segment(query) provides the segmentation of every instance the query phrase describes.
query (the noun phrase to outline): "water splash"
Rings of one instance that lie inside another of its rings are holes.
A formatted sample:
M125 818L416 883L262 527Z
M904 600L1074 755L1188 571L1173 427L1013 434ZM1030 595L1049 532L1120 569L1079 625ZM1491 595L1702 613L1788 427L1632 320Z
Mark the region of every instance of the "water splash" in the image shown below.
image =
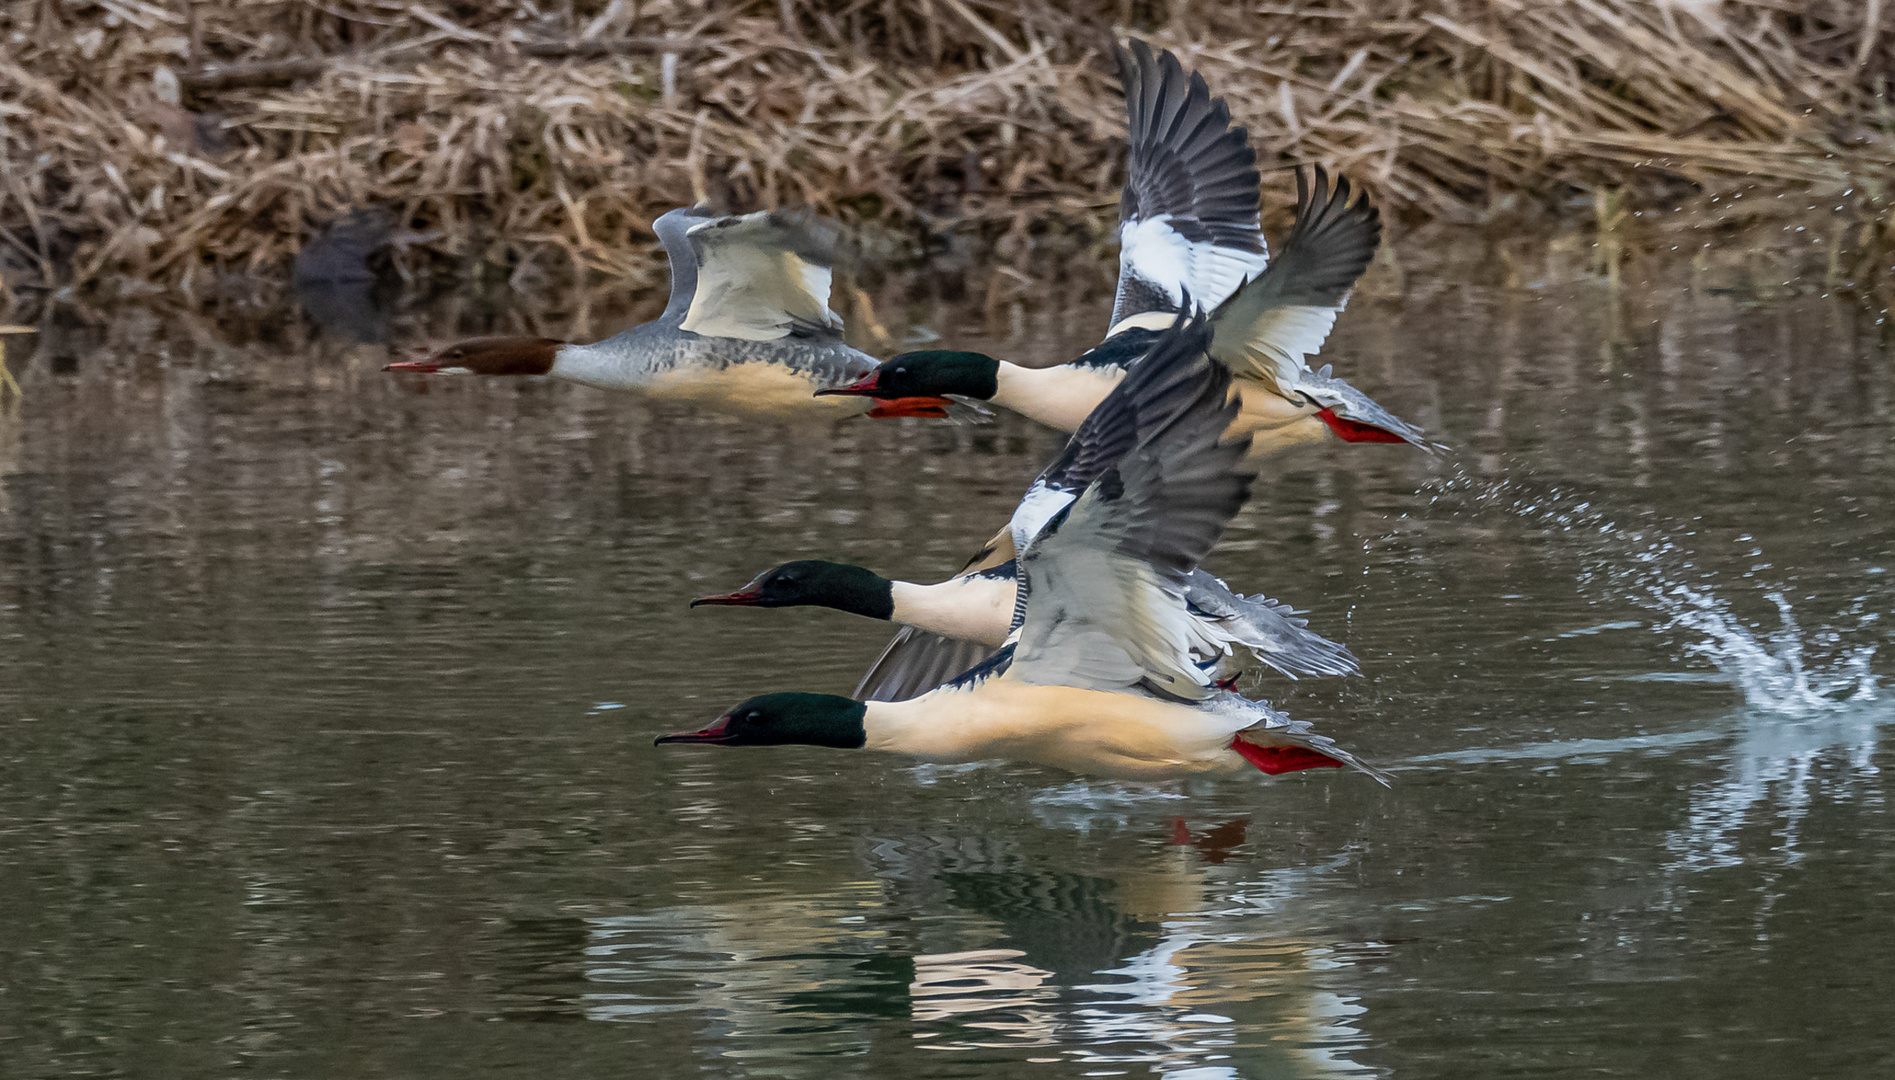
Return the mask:
M1573 539L1572 554L1579 560L1578 585L1603 600L1633 602L1659 615L1654 631L1683 639L1683 653L1709 661L1742 695L1747 708L1788 717L1810 717L1877 700L1877 682L1870 668L1879 643L1860 639L1874 633L1881 613L1869 609L1870 597L1860 595L1838 619L1852 626L1804 632L1780 586L1763 594L1776 608L1779 623L1773 631L1746 624L1717 590L1717 575L1700 567L1694 554L1678 539L1693 530L1648 514L1644 526L1624 527L1582 495L1510 479L1479 480L1460 473L1439 482L1430 506L1463 504L1474 510L1506 512ZM1820 661L1812 664L1810 647L1824 651ZM1757 563L1751 573L1769 569L1769 563Z
M1682 584L1666 585L1654 583L1646 589L1650 605L1668 617L1660 631L1686 631L1697 636L1683 647L1687 653L1708 659L1742 691L1749 708L1796 718L1838 711L1876 698L1876 680L1869 667L1878 647L1872 642L1847 646L1829 671L1812 671L1805 660L1806 637L1798 625L1791 605L1780 590L1765 594L1778 611L1779 627L1763 636L1742 624L1719 596ZM1878 619L1876 613L1858 613L1858 629L1865 629ZM1841 637L1833 630L1819 633L1833 643Z
M1614 740L1582 739L1517 750L1501 756L1564 756L1608 748L1648 750L1726 740L1718 778L1693 787L1684 820L1664 837L1668 869L1696 871L1744 864L1740 841L1758 805L1776 808L1772 851L1785 866L1799 862L1801 825L1819 792L1840 803L1858 797L1878 803L1881 789L1866 783L1880 772L1874 764L1882 726L1895 717L1895 707L1880 699L1871 664L1877 652L1880 615L1870 594L1859 596L1826 627L1805 631L1782 587L1765 585L1763 595L1777 611L1774 630L1746 623L1733 609L1715 572L1703 568L1681 537L1693 535L1691 528L1647 512L1643 526L1625 528L1581 496L1510 480L1478 481L1461 474L1442 482L1433 503L1511 514L1559 533L1580 566L1576 582L1601 600L1634 602L1660 616L1651 629L1680 640L1684 654L1705 659L1742 695L1743 707L1708 731ZM1750 579L1772 568L1758 561L1745 576Z

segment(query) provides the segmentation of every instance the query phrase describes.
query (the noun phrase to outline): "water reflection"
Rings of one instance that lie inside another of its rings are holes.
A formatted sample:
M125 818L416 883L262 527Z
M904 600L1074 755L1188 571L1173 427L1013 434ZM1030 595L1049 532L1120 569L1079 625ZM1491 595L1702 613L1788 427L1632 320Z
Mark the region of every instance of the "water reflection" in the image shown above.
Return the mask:
M1890 888L1885 673L1895 495L1889 435L1895 377L1873 317L1832 301L1629 288L1615 305L1584 281L1526 291L1468 286L1464 252L1440 271L1366 281L1326 355L1369 392L1466 449L1459 466L1365 448L1312 449L1277 460L1210 568L1301 607L1364 658L1365 678L1265 683L1265 692L1401 771L1392 792L1308 774L1114 786L1024 767L929 768L839 752L657 756L648 737L699 721L762 686L846 691L886 638L885 628L818 611L739 620L685 608L688 598L790 557L834 557L921 579L949 572L991 533L1059 440L1024 424L763 426L566 386L387 379L389 346L490 331L596 336L650 314L663 284L536 309L464 296L388 308L388 346L235 300L218 320L65 305L8 347L27 398L0 410L0 1008L0 1074L592 1076L1296 1075L1875 1075L1895 1013L1876 980L1895 958L1870 923ZM1042 269L985 339L983 312L928 276L888 279L873 300L893 339L937 335L1018 358L1060 358L1104 325L1106 259ZM1535 512L1463 497L1489 487Z
M991 1054L1187 1077L1341 1076L1368 1071L1347 1056L1367 1038L1355 1024L1363 1008L1326 986L1325 973L1347 967L1335 949L1269 928L1264 910L1243 899L1212 905L1214 892L1267 893L1284 903L1287 881L1213 882L1209 876L1242 834L1225 823L1164 848L1147 848L1103 874L1046 870L1028 852L1058 845L1057 836L868 838L859 847L869 876L817 895L775 896L586 919L584 1016L599 1021L675 1023L681 1013L726 1056L746 1060L825 1053L867 1053L890 1037L943 1054Z

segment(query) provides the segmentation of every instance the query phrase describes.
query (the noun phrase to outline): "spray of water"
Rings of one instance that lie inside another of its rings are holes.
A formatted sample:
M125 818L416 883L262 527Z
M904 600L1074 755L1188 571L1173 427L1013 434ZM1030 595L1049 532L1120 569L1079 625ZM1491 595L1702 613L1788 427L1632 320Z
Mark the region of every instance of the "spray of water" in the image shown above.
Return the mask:
M1747 708L1788 717L1809 717L1876 700L1878 686L1870 668L1878 644L1868 639L1880 617L1861 596L1840 616L1847 629L1829 627L1809 634L1799 626L1792 605L1779 587L1765 594L1779 614L1774 631L1746 625L1717 590L1716 575L1699 567L1691 551L1676 539L1690 530L1655 520L1642 527L1623 527L1585 498L1554 487L1531 491L1531 485L1513 480L1478 480L1459 474L1440 482L1432 503L1506 513L1573 537L1572 553L1579 563L1578 584L1604 600L1633 602L1659 615L1654 631L1682 639L1685 653L1711 662L1742 694ZM1812 645L1824 652L1815 663L1808 652Z
M1507 513L1562 533L1579 565L1579 586L1603 600L1633 602L1657 614L1653 630L1681 640L1684 653L1710 661L1744 696L1730 730L1672 736L1667 745L1697 744L1713 733L1728 744L1719 778L1694 788L1685 820L1665 837L1669 867L1690 871L1741 865L1740 837L1756 806L1774 802L1778 808L1775 852L1786 865L1798 862L1801 824L1819 788L1836 800L1880 798L1878 789L1861 783L1879 772L1873 762L1881 725L1891 718L1870 668L1880 616L1869 596L1859 597L1827 627L1806 632L1781 587L1764 593L1777 610L1777 626L1770 630L1745 624L1719 590L1717 575L1702 568L1681 540L1691 529L1650 516L1643 527L1624 527L1581 497L1555 489L1533 490L1516 480L1478 481L1460 474L1442 483L1434 501L1446 508ZM1586 740L1524 749L1533 756L1556 756L1610 742L1652 750L1661 740L1645 736L1624 740ZM1821 767L1839 754L1846 760L1840 772ZM1758 562L1753 575L1770 568Z

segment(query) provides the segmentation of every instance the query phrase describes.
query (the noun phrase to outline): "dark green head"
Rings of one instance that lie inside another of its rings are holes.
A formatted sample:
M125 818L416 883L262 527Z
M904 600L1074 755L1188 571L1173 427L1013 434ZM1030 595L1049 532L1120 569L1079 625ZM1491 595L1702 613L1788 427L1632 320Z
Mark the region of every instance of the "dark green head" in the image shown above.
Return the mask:
M737 705L701 731L660 735L653 744L702 743L728 746L811 745L843 749L861 748L867 740L863 720L867 706L853 699L832 695L790 692L760 695Z
M893 610L891 582L861 567L816 560L801 560L783 564L766 571L738 592L706 596L694 600L691 605L780 607L793 606L823 606L882 620L891 618Z
M977 400L990 400L996 391L999 361L985 354L963 351L924 350L897 354L855 383L845 387L817 391L819 395L839 394L872 397L885 400L901 398L956 395Z

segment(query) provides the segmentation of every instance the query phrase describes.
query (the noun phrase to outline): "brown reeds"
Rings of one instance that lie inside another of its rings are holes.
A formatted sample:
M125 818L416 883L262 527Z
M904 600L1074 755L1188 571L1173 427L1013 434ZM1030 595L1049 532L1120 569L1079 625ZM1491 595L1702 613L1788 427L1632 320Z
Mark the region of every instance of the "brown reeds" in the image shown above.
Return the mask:
M0 273L44 286L144 280L186 289L224 274L287 276L292 253L327 222L357 206L390 207L399 268L479 267L522 283L577 274L646 275L651 216L706 197L733 207L803 202L843 216L924 231L967 222L1016 236L1049 221L1104 224L1122 174L1120 108L1108 48L1130 34L1179 51L1248 124L1266 165L1319 160L1363 182L1397 213L1473 222L1522 206L1593 205L1600 190L1650 205L1742 185L1843 194L1869 207L1861 240L1878 241L1895 136L1888 97L1895 70L1895 0L1292 0L1271 4L962 0L496 0L236 0L200 2L12 0L0 15Z

